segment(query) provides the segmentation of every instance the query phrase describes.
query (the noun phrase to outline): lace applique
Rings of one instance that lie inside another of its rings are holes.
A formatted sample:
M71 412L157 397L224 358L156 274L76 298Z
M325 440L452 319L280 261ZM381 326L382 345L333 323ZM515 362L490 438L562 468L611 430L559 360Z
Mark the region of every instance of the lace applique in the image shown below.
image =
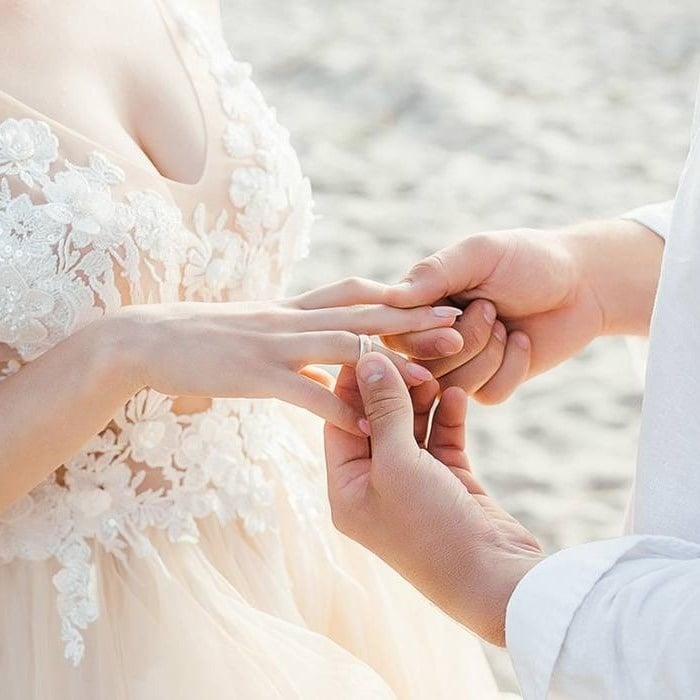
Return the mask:
M106 312L116 311L123 302L115 280L115 267L127 282L130 295L135 302L142 298L142 283L139 260L144 262L163 297L176 297L181 272L168 244L181 233L180 212L153 192L130 192L126 203L113 200L112 188L125 180L123 172L98 153L91 154L86 168L65 161L65 167L49 175L49 167L57 165L56 149L49 151L44 141L55 145L55 137L42 122L24 121L15 122L2 152L11 154L15 160L1 163L0 168L34 184L34 191L44 199L37 203L25 192L14 197L8 179L3 178L0 202L0 342L14 347L24 360L30 360ZM29 146L22 153L17 143L37 144L42 159L34 164L28 154ZM0 123L0 134L5 131L7 121ZM184 257L184 245L179 245L180 255Z
M293 509L301 521L313 521L322 507L312 478L318 462L273 403L236 400L214 401L211 410L191 416L173 414L172 400L151 390L142 390L114 418L113 427L93 439L84 450L66 463L65 488L51 478L0 515L0 561L8 562L17 557L38 561L54 558L62 567L54 577L66 658L77 665L84 653L81 631L97 618L98 604L94 585L95 575L88 542L94 540L116 556L129 547L142 557L154 553L146 532L148 528L164 529L172 542L198 542L199 536L196 520L215 514L223 523L238 518L251 536L275 529L275 482L281 483ZM147 472L133 469L133 463L162 470L164 484L161 488L140 490Z
M229 193L232 204L239 210L235 223L254 245L265 246L267 259L274 259L281 268L282 277L292 264L308 254L310 230L314 220L311 188L308 178L303 177L296 154L290 144L289 132L278 123L274 111L267 106L262 95L251 79L251 65L234 60L223 38L206 30L199 17L180 0L170 0L183 32L207 63L217 86L222 107L229 120L222 138L223 146L231 158L239 164L232 172Z
M198 204L193 215L194 231L197 239L188 252L188 258L184 270L182 283L186 300L221 301L232 298L245 299L260 299L269 291L271 262L264 254L264 249L251 243L248 239L232 231L228 226L229 215L227 211L222 211L211 230L206 229L206 210L204 204Z
M16 176L29 187L33 187L35 179L40 182L45 180L51 164L56 160L58 151L58 140L51 132L47 124L27 119L18 120L12 119L6 119L0 126L0 175Z
M230 202L215 219L209 219L204 204L194 207L190 231L180 210L157 192L126 188L125 174L104 156L94 152L83 166L59 158L59 142L47 123L29 119L0 121L0 342L15 352L0 367L0 381L80 328L127 303L190 300L260 299L280 291L278 283L293 262L304 254L313 217L311 191L283 129L249 77L249 66L234 61L220 38L207 36L194 13L181 11L181 25L201 55L207 59L228 121L221 144L231 159ZM60 482L54 475L0 515L0 563L20 559L57 562L55 585L66 659L77 665L85 654L83 632L100 614L92 547L96 544L118 557L128 549L143 557L155 554L147 533L150 528L162 529L172 542L198 542L198 519L214 515L224 522L237 519L251 536L276 529L275 504L282 491L300 521L312 523L321 509L317 460L274 402L214 400L209 410L190 416L173 412L173 399L146 388L131 399L104 430L64 464Z

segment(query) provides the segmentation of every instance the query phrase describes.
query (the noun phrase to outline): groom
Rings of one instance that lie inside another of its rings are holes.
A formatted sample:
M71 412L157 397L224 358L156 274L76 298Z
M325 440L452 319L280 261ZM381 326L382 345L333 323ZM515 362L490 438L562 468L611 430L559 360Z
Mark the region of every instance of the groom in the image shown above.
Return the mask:
M393 365L376 352L363 356L355 369L343 368L336 387L339 397L365 411L371 436L365 440L328 425L326 429L329 493L336 526L379 555L446 612L491 643L508 646L526 700L541 700L553 689L574 700L700 698L700 318L700 161L692 154L674 202L643 208L620 220L595 222L557 231L520 230L478 234L415 265L404 283L386 290L386 303L404 308L447 300L468 310L455 327L462 333L459 342L445 330L398 338L392 347L424 360L439 381L409 393ZM655 301L639 460L629 536L587 544L545 558L533 536L487 495L471 468L463 443L467 392L486 402L501 401L528 377L554 366L602 334L648 334ZM445 358L445 340L461 348ZM441 389L441 395L431 423L428 412Z

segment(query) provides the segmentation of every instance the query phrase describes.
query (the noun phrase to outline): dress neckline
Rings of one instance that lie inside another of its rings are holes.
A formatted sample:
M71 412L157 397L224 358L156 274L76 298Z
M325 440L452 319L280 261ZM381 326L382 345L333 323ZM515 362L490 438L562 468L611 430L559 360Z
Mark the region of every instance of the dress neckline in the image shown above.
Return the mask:
M123 165L155 178L163 183L170 189L179 189L183 191L193 191L199 189L205 181L209 172L211 159L211 148L210 127L200 90L189 63L182 50L182 38L177 36L172 15L166 11L161 0L152 0L157 12L167 33L178 60L183 68L186 80L188 80L201 117L201 122L204 133L204 159L199 176L195 182L190 183L168 177L161 172L145 150L136 144L152 167L136 162L131 158L99 142L0 89L0 98L10 103L17 109L25 112L33 118L47 123L54 130L62 132L82 142L113 160L118 161Z

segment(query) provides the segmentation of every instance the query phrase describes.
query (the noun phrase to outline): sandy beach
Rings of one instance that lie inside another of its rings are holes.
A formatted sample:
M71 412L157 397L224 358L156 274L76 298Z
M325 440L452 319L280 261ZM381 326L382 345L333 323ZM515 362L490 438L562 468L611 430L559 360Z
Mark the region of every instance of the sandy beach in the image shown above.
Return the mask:
M353 274L394 281L417 259L473 231L519 226L550 227L588 218L614 216L641 204L671 198L686 154L700 54L700 4L691 0L596 0L522 3L515 0L354 0L348 4L317 0L259 0L255 3L224 1L228 39L237 58L252 62L257 80L290 132L314 187L318 215L312 258L301 266L294 284L298 290ZM507 404L493 408L473 406L470 416L470 452L477 470L505 506L533 530L548 551L618 534L634 468L642 387L623 339L603 339L563 366L526 384ZM488 651L503 689L515 689L512 671L504 652Z

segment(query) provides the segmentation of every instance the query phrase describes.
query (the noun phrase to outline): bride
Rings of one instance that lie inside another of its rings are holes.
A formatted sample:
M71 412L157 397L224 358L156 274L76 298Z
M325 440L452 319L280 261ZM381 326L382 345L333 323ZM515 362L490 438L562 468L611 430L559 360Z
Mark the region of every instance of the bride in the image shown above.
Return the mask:
M223 44L216 0L140 0L4 1L0 31L0 636L0 694L4 700L360 698L496 698L495 685L479 647L377 560L334 531L325 502L319 425L298 405L350 430L360 431L362 417L335 398L312 363L353 363L367 335L424 331L428 339L449 334L457 312L449 308L399 310L380 306L381 285L351 280L282 301L285 277L306 248L312 217L311 195L287 136L250 78L249 67L233 59ZM409 386L431 378L423 368L392 355Z

